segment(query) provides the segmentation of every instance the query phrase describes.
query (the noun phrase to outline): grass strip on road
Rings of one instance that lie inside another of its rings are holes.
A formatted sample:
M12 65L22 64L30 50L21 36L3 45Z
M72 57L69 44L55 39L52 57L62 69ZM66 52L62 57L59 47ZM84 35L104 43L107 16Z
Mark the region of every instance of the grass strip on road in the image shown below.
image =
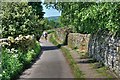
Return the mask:
M61 50L64 54L64 55L68 62L72 70L73 74L75 77L76 78L83 78L83 74L82 73L79 69L79 68L76 63L72 56L71 55L69 50L63 46L61 46L60 42L59 44L56 38L55 40L54 33L53 33L51 34L50 35L49 41L51 42L59 48L61 49Z

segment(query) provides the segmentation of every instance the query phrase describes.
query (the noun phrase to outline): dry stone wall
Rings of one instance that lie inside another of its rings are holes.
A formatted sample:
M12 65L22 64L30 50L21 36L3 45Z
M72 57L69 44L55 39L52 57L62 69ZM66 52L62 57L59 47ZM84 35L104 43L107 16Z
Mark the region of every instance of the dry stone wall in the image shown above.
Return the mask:
M97 33L89 35L90 34L86 34L72 33L65 33L67 32L62 29L58 29L57 31L56 29L56 33L60 40L63 41L66 39L67 39L67 43L69 47L73 48L77 48L81 51L84 52L88 52L90 57L91 57L102 63L115 73L120 77L120 36L119 36L116 34L112 34L108 31L104 30L98 31Z
M72 33L71 32L68 36L68 46L72 48L72 49L76 48L80 49L78 50L82 52L87 52L88 50L88 44L90 35L88 34Z
M98 33L91 35L89 43L89 46L88 51L90 56L103 63L111 70L115 72L119 77L120 75L120 37L116 36L115 34L111 34L107 31L99 31Z
M72 31L68 28L58 28L55 30L56 32L57 37L63 44L67 44L67 39L68 41L67 37L68 39L68 34Z

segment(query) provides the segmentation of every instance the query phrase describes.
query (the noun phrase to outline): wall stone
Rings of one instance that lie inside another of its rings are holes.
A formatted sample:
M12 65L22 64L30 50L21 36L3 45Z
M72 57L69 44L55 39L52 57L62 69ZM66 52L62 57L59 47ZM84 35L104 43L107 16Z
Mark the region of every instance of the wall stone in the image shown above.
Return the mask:
M90 34L85 34L75 33L71 33L71 30L68 28L57 28L56 30L55 28L56 35L60 42L61 41L63 43L67 44L68 46L72 48L72 49L77 48L80 50L78 51L84 52L88 52L88 45Z
M93 34L90 36L89 44L88 47L89 45L88 51L90 56L103 63L111 70L115 72L116 74L120 76L120 37L119 37L114 34L109 33L111 32L105 31L104 30L102 31L97 32L99 33Z
M68 46L72 48L72 49L77 48L80 50L78 51L87 52L88 52L90 57L91 57L102 63L106 66L111 70L114 72L120 77L120 36L119 36L116 34L112 34L108 31L104 30L101 30L94 34L88 35L90 34L87 34L74 33L66 32L68 31L63 29L65 28L61 29L57 29L56 32L56 33L59 38L59 41L60 39L63 43L67 38L67 42Z
M68 39L68 35L71 31L71 29L69 28L57 28L56 30L55 28L56 34L58 38L63 44L67 44L67 39L68 41L67 37Z
M76 48L80 49L78 50L82 52L87 52L88 50L87 51L88 47L88 44L90 35L88 34L72 33L71 32L68 36L68 46L72 48L72 49Z

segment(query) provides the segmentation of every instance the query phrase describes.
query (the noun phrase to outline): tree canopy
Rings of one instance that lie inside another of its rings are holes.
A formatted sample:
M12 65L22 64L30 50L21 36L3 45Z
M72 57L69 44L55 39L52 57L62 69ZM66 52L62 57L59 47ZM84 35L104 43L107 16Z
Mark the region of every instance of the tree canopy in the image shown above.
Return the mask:
M43 21L42 23L43 15L41 3L40 5L38 2L37 5L39 4L39 6L36 7L36 5L33 5L36 3L31 3L29 6L27 2L15 3L15 2L13 3L3 3L2 9L4 13L3 12L2 23L2 28L3 28L2 32L2 36L5 37L11 36L15 37L21 34L24 35L33 35L33 33L36 37L41 35L41 34L43 30ZM38 9L39 7L39 11ZM30 6L31 5L33 6Z
M113 33L116 32L120 33L119 30L120 32L120 15L119 17L120 13L120 3L118 2L119 3L105 2L98 3L92 2L58 2L56 3L45 3L47 7L51 7L51 6L56 9L61 11L60 24L61 22L62 26L67 26L71 27L74 32L85 33L94 33L98 31L99 29L103 29L108 30Z

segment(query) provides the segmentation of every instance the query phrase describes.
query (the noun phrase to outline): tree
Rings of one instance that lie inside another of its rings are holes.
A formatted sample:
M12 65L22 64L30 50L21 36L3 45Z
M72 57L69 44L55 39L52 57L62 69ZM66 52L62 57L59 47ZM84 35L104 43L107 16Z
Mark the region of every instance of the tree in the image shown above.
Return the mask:
M42 27L43 27L41 23L42 19L41 19L43 15L41 15L41 17L37 15L36 14L33 10L35 10L31 7L33 6L29 6L28 3L4 3L2 9L4 11L2 21L2 26L3 30L2 34L4 38L5 37L11 36L15 37L21 34L24 35L32 35L34 34L37 38L39 35L39 38L42 33L43 29ZM39 12L40 14L40 11Z
M44 18L44 30L47 30L59 27L59 23L56 21L52 20L48 20L48 18Z
M60 23L64 26L68 26L72 28L73 30L73 32L86 33L94 33L98 31L99 29L108 30L113 33L116 32L120 33L120 26L119 28L120 24L119 22L120 20L119 14L120 12L120 8L119 10L120 3L101 3L85 2L80 2L76 3L72 2L58 2L56 3L46 3L47 8L48 7L52 7L51 6L56 9L61 11Z
M39 19L43 18L44 12L41 11L43 11L42 4L41 6L42 2L29 2L28 5L32 6L33 10L34 13L39 16Z

